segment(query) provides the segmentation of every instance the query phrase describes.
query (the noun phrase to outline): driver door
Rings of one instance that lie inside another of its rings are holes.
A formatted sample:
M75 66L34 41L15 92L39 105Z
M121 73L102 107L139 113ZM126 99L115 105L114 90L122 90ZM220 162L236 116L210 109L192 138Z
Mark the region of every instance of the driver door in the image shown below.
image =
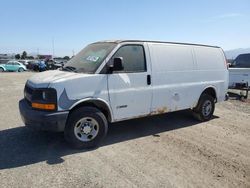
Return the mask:
M111 59L112 60L117 57L122 57L124 70L120 71L114 72L108 75L108 81L109 95L112 111L113 109L114 120L116 121L133 118L146 115L150 113L152 93L151 88L151 82L150 78L151 70L147 68L146 57L145 58L144 45L134 44L132 45L125 45L120 47Z

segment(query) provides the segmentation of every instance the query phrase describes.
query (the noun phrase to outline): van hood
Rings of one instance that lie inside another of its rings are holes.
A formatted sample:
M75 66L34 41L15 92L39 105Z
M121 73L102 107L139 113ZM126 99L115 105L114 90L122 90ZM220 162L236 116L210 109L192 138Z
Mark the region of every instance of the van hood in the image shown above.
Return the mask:
M49 84L58 80L68 79L69 78L77 76L79 74L72 72L68 72L57 70L53 70L51 71L47 71L39 73L36 74L31 77L27 80L27 84L34 88L45 88L49 87Z

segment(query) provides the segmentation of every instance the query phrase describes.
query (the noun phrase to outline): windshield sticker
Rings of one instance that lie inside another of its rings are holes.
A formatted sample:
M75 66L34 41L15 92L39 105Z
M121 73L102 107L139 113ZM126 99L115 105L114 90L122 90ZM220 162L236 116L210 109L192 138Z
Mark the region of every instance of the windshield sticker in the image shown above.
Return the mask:
M86 60L94 62L98 61L99 57L93 56L88 56Z

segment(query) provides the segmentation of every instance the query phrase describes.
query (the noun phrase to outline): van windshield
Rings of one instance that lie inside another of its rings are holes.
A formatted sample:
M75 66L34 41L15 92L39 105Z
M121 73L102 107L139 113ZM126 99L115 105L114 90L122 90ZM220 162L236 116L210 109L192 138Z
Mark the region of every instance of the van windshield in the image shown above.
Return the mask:
M89 45L82 50L74 57L63 66L62 70L65 71L69 71L81 73L88 73L92 74L96 71L103 61L107 56L114 48L116 45L116 43L107 42L103 42L101 43L94 43Z

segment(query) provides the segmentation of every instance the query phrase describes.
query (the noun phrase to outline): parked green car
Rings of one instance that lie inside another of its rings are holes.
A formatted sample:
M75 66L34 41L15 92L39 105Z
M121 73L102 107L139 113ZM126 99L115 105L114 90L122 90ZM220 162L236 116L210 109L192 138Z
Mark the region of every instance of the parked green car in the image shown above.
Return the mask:
M0 64L0 72L9 71L15 71L22 72L27 70L25 66L26 65L24 65L21 63L20 62L11 60L12 61L9 61L5 64Z

